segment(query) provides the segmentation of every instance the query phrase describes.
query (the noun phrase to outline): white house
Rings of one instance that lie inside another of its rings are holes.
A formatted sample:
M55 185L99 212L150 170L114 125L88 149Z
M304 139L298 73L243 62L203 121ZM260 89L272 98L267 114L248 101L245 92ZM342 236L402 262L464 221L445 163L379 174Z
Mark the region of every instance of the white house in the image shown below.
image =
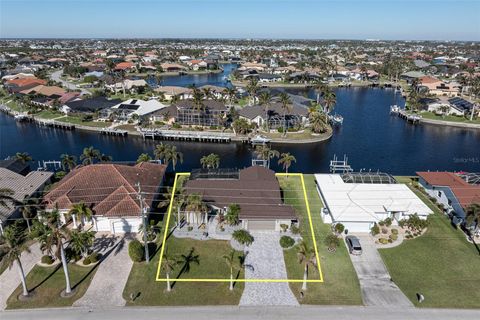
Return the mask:
M117 117L121 120L126 120L131 119L135 115L139 117L147 117L151 114L166 107L163 103L153 99L147 101L138 99L130 99L116 105L110 108L117 114Z
M318 192L325 206L321 213L322 218L325 223L342 223L349 232L369 232L373 224L390 217L395 225L400 220L406 218L416 213L422 219L426 219L428 215L434 213L415 194L415 193L404 184L356 183L345 183L340 174L315 174L315 178Z

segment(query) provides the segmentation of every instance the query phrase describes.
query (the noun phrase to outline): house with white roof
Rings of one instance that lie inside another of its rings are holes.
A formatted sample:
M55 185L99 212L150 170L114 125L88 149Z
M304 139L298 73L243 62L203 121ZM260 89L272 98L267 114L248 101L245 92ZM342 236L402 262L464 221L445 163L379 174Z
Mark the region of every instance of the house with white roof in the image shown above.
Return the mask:
M145 118L149 118L151 114L166 107L166 105L154 99L148 100L147 101L138 99L130 99L116 105L111 108L114 112L119 120L128 120L133 118L131 117Z
M411 215L416 214L422 219L426 219L428 215L433 213L431 209L423 203L407 185L395 183L393 178L387 183L350 182L339 174L315 174L315 179L318 192L325 206L321 213L321 217L325 223L342 223L349 232L369 232L372 226L380 221L390 218L393 220L393 224L397 224L399 220L406 219Z

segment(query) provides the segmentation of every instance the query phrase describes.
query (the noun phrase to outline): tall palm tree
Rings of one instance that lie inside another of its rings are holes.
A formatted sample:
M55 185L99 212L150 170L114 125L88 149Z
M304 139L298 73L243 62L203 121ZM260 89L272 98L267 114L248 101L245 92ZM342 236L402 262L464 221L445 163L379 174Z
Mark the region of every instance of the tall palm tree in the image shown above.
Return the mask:
M254 78L252 78L246 88L246 90L249 94L250 98L250 102L249 105L251 105L255 103L256 99L256 94L258 90L258 81Z
M20 208L20 210L22 214L23 219L26 221L27 225L28 232L31 233L31 227L30 220L36 215L37 211L40 207L39 202L39 200L35 198L31 198L29 199L25 199L22 204Z
M95 238L95 233L96 232L92 231L72 230L70 234L69 247L77 254L84 258L88 256L89 248L93 246Z
M164 251L162 258L162 264L161 269L165 272L167 281L167 291L170 292L171 290L170 276L171 272L173 272L175 268L178 264L178 261L172 256L168 253L167 248L165 248Z
M171 160L173 169L175 172L176 166L178 162L183 163L183 153L177 151L177 147L174 145L170 145L167 150L166 160L167 164L167 166Z
M7 208L9 208L10 205L15 203L16 200L13 198L14 192L14 191L8 188L0 188L0 207Z
M194 87L193 89L193 93L192 98L193 96L193 101L194 109L199 113L198 120L198 125L201 125L200 121L201 117L200 114L204 109L204 103L203 98L204 100L204 95L200 89ZM193 119L191 121L193 124Z
M31 252L26 244L27 237L21 227L17 220L15 223L11 225L6 227L3 233L0 238L0 248L2 252L4 252L3 262L11 269L15 263L17 266L21 281L22 287L22 296L28 296L28 290L26 284L26 279L22 264L20 259L23 252Z
M336 97L335 93L331 90L330 89L324 93L323 97L323 101L326 108L326 114L329 114L332 110L333 112L333 107L335 106L336 102Z
M292 107L290 98L288 94L284 92L282 92L279 97L280 97L280 103L282 104L283 116L284 127L283 134L285 138L287 135L288 128L286 118L287 112L289 112L290 111Z
M195 249L192 247L186 255L184 254L180 255L178 262L178 264L183 264L182 269L179 275L180 276L183 272L185 273L189 273L191 268L192 264L196 264L198 265L200 264L199 255L195 255Z
M163 142L155 146L155 148L153 152L154 155L156 160L165 161L169 145L165 144ZM168 163L166 163L167 165L168 167Z
M62 167L65 172L68 168L68 171L74 170L72 169L75 168L77 159L75 156L66 154L62 154L61 157L61 161Z
M229 105L232 106L236 96L236 89L232 87L231 88L227 88L225 91L226 96L227 94Z
M270 160L274 158L278 158L280 154L277 150L270 149L267 145L260 145L258 146L257 146L254 152L254 153L257 157L259 159L266 161L268 166L269 166L270 162Z
M288 170L292 163L292 162L296 162L296 158L292 155L289 153L282 153L278 162L279 165L282 165L286 173L288 174Z
M268 133L269 129L269 109L272 98L272 97L269 91L265 91L261 93L259 97L259 104L264 107L265 113L265 128Z
M230 281L229 290L232 291L233 291L234 288L233 283L234 283L233 278L233 273L237 266L236 259L236 252L234 249L230 249L232 250L227 254L223 256L224 259L227 266L230 270Z
M47 251L61 261L65 277L65 294L72 294L67 260L64 247L65 243L69 241L71 236L71 232L64 223L62 224L58 210L52 210L54 211L42 213L40 221L36 221L34 226L36 237L40 243L43 251Z
M206 212L207 208L200 194L196 193L193 193L188 195L185 201L185 210L189 212L193 212L194 214L197 218L197 223L198 221L199 223L201 214Z
M78 219L79 222L80 220L80 226L82 226L85 220L91 219L93 216L93 211L82 201L78 202L80 203L73 204L71 208L68 212L68 216L73 218L71 219Z
M148 162L152 160L151 156L147 153L142 153L142 155L141 153L137 159L136 163Z
M33 160L31 156L28 153L24 152L17 152L15 156L16 159L20 160L24 163L27 163Z
M200 159L200 163L201 163L203 168L218 168L220 163L220 157L218 154L212 153L210 155L204 156Z
M328 121L321 113L317 111L309 113L309 121L311 128L314 133L322 133L326 131Z
M99 151L92 146L88 147L85 147L80 157L80 160L82 160L82 164L84 165L88 165L93 164L96 160L100 160L101 154Z
M302 290L307 290L307 282L308 272L309 266L315 267L316 265L316 260L315 251L311 248L309 247L305 241L303 241L299 244L297 254L298 260L300 264L303 264L304 268L304 274L303 279Z

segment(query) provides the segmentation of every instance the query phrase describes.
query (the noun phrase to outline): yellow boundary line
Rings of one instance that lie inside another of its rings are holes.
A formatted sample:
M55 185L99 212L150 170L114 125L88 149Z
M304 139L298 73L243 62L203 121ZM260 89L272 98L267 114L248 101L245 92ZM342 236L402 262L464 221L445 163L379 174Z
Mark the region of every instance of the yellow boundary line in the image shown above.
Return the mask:
M319 279L307 279L306 283L324 283L323 277L316 240L307 193L305 185L304 178L302 173L277 173L276 176L291 176L300 177L303 190L304 198L307 211L311 235L312 233L312 239L316 256L316 260L319 274ZM160 278L160 273L166 240L169 228L171 213L173 206L174 198L179 176L191 176L187 171L182 173L176 173L172 193L168 210L166 225L162 243L156 277L156 281L163 282L168 280L165 278ZM275 283L300 283L305 281L302 279L237 279L236 282L252 282ZM230 282L232 279L189 279L183 278L181 279L170 279L171 281L180 282Z

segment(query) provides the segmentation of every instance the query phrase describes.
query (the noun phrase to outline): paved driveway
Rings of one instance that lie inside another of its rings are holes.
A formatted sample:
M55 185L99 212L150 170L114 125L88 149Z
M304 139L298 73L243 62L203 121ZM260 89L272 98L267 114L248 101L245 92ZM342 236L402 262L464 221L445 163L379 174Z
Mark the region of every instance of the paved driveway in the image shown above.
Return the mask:
M9 297L15 289L19 286L21 282L18 267L14 264L11 269L6 269L0 276L0 310L4 310L6 307L6 302ZM30 253L24 252L21 257L21 260L25 275L27 275L35 265L36 263L40 261L42 254L39 247L39 243L34 243L30 248ZM27 283L27 288L30 288L28 281Z
M392 280L376 248L373 238L367 234L353 234L359 238L363 251L362 255L358 256L350 255L353 264L360 282L364 304L368 306L399 307L413 307L413 305Z
M132 266L132 262L128 254L128 237L122 236L103 235L95 240L94 249L104 254L104 259L99 265L94 277L84 296L76 301L72 306L79 307L104 308L122 306L126 305L122 295Z
M279 244L280 235L275 232L251 232L255 240L252 245L244 249L247 254L245 264L246 264L245 275L245 279L288 279L282 249ZM240 301L240 306L256 306L279 305L297 305L299 304L289 287L288 283L246 282L244 291Z

